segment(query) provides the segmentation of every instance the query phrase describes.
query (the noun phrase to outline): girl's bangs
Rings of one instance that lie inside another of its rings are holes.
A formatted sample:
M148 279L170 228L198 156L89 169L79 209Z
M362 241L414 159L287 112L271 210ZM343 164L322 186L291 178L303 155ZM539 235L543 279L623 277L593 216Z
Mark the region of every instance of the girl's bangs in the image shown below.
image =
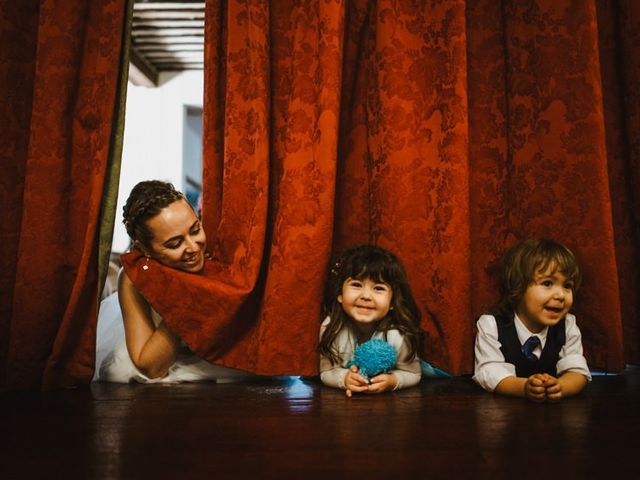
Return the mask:
M391 269L382 261L367 261L364 259L358 259L362 261L355 262L352 266L351 271L347 276L359 280L363 280L369 278L376 282L389 283L391 279Z

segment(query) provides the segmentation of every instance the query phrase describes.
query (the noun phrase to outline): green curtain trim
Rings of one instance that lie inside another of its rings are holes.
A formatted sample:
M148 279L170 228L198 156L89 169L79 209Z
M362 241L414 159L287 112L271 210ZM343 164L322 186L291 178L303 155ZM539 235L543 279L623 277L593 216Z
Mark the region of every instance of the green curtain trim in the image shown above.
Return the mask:
M110 153L105 178L104 190L102 200L102 207L99 220L98 253L98 287L97 294L99 303L106 279L109 265L118 196L124 133L126 101L131 41L131 30L134 0L126 0L126 11L123 32L122 51L120 59L120 75L114 110L112 134L110 145Z

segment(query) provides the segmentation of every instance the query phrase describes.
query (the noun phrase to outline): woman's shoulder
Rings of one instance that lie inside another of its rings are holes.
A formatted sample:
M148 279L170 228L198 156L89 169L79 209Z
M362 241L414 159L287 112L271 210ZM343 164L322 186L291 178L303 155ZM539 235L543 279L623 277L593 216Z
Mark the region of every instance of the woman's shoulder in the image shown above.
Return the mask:
M132 281L124 269L121 269L118 280L118 290L121 307L128 305L145 305L151 307L148 302Z
M117 282L118 286L118 290L135 288L135 287L132 281L123 267L119 272L118 275Z

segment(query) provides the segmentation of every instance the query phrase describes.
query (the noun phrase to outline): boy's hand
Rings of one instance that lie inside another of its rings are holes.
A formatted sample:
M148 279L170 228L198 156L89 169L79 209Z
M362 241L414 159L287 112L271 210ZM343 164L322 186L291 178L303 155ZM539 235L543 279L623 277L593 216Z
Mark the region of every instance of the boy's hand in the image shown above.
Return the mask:
M347 396L350 397L352 396L353 392L364 392L368 390L369 384L366 379L359 374L357 366L352 365L346 375L344 381Z
M558 378L550 375L546 375L544 382L545 390L545 394L548 401L553 402L559 402L562 398L562 385Z
M371 379L371 383L369 384L367 393L381 393L385 391L392 390L396 388L398 382L396 376L392 373L379 374Z
M524 389L525 397L532 401L537 402L544 402L546 395L545 382L546 378L546 374L535 374L527 378Z

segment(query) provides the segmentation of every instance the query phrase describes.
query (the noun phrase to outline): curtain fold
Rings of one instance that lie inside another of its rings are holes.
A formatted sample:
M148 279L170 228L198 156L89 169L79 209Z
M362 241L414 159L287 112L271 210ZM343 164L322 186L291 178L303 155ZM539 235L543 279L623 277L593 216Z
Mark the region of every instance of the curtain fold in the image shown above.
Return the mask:
M95 331L98 279L97 268L98 237L97 227L113 130L116 95L120 78L120 61L126 2L114 0L85 0L63 1L44 0L39 2L2 2L2 22L18 19L29 27L7 45L17 50L15 42L25 40L29 54L17 70L12 63L2 63L3 78L13 81L2 92L19 91L15 106L21 116L16 139L3 138L2 153L12 156L2 163L2 177L22 188L4 187L3 194L11 197L9 203L2 202L2 218L11 218L9 237L16 247L2 258L3 279L13 277L11 296L3 296L2 310L10 313L2 321L3 333L8 332L3 343L3 385L10 388L52 388L88 382L92 378L95 350ZM25 82L20 82L22 73L26 75Z
M424 321L426 359L456 374L472 372L474 319L497 299L497 264L504 251L519 238L549 235L575 250L585 275L575 306L589 365L614 372L639 361L639 267L640 92L640 6L632 0L585 0L407 2L396 0L206 1L204 132L204 223L213 256L201 277L168 269L154 262L146 273L135 253L122 259L134 283L196 353L211 361L263 374L316 374L316 345L325 275L334 253L353 243L377 243L403 258ZM2 134L2 197L3 219L0 363L6 386L61 385L86 382L91 374L97 280L96 229L110 150L124 12L122 1L76 2L1 2L3 58L0 87L7 95L1 111L13 120Z
M136 270L136 256L125 262L147 298L161 302L164 316L197 353L212 361L265 374L309 374L318 371L315 350L324 278L332 254L353 243L375 243L394 251L403 259L424 320L426 358L455 373L471 373L474 319L497 300L497 266L502 253L519 238L548 235L575 250L586 278L575 307L591 366L616 371L638 358L637 210L634 186L637 178L637 77L637 8L633 2L589 1L499 1L404 2L388 0L357 0L346 2L207 2L205 62L204 220L214 256L203 277L174 273L158 265L147 276Z

